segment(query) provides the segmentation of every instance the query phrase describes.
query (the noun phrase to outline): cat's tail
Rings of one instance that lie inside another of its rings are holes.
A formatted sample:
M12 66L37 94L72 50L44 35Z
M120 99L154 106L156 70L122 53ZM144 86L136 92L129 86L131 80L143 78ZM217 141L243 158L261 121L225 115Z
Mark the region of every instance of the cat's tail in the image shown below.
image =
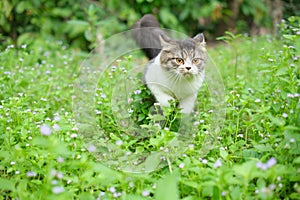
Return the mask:
M161 50L161 45L159 37L159 35L165 35L165 34L161 28L159 23L154 16L150 14L146 14L138 21L137 21L133 27L133 37L137 43L144 52L149 59L150 60L154 58L158 55Z

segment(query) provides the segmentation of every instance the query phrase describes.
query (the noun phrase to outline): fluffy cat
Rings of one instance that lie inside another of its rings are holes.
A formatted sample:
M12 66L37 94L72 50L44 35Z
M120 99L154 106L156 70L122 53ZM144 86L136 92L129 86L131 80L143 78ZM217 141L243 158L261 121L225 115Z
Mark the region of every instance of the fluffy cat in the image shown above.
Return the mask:
M169 106L169 100L179 100L179 106L182 112L187 114L192 113L197 94L204 80L205 68L207 57L204 37L202 33L197 35L193 38L188 38L184 40L174 40L167 36L160 27L158 22L153 15L147 14L135 24L133 31L134 38L138 44L143 50L150 61L147 66L143 78L145 83L161 106Z

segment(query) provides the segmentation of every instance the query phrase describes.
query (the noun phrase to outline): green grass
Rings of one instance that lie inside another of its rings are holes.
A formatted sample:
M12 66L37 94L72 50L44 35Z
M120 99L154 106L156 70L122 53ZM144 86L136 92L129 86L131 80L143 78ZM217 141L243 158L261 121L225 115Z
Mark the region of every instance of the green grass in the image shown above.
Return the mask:
M149 113L148 107L136 103L150 95L147 91L133 93L137 88L132 88L132 103L124 113L124 103L114 100L114 109L111 102L118 92L111 86L126 77L126 70L132 69L134 61L141 59L140 54L122 57L120 62L115 63L116 69L108 68L99 79L95 96L96 119L102 133L91 136L84 134L77 125L72 106L72 99L76 93L74 85L80 74L80 65L85 55L66 47L60 42L47 41L41 44L21 48L17 51L13 46L0 53L0 149L0 199L175 199L300 199L300 104L299 34L295 40L285 37L276 38L272 36L248 38L242 37L231 41L229 45L220 45L209 49L209 54L219 71L222 80L214 80L224 82L226 114L219 131L212 129L215 111L211 102L212 95L209 90L209 83L204 85L198 96L196 112L189 130L195 130L186 144L186 149L181 154L172 153L172 148L164 154L165 158L158 169L149 173L128 173L116 168L120 163L109 163L109 159L117 157L119 153L128 152L139 154L158 151L175 138L176 130L168 129L174 118L174 108L162 111L170 117L164 119L162 115ZM208 152L202 153L202 147L211 132L215 141ZM138 138L134 135L141 126L152 134ZM130 119L129 125L122 126L116 113L121 113L124 119ZM107 157L99 155L95 148L99 144L102 153L106 151ZM94 145L86 145L87 138ZM111 147L120 149L110 152ZM157 122L165 122L158 127ZM136 81L140 80L137 74Z

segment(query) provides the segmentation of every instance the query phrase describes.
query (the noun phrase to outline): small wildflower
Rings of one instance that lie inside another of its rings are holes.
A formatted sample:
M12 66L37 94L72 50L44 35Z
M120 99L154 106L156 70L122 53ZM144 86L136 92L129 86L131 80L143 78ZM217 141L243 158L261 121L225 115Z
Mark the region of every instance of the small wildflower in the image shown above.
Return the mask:
M15 165L17 163L13 161L9 163L11 164L9 165Z
M180 169L184 168L185 164L183 163L182 162L179 166L179 168L182 168Z
M105 99L107 97L106 94L102 93L100 94L101 98Z
M134 112L133 111L130 107L128 110L128 114L129 112L130 114Z
M64 176L62 172L57 172L56 176L58 179L62 179Z
M220 159L218 159L214 164L214 168L217 168L222 166L222 163Z
M283 113L282 115L285 119L286 117L287 119L288 115L287 113Z
M199 121L195 121L194 124L194 126L197 126L201 123Z
M54 124L52 128L54 129L52 130L59 131L60 130L60 126L58 124Z
M64 158L63 157L59 157L55 160L60 163L64 162Z
M52 192L55 194L59 194L65 191L64 187L60 186L57 186L52 188Z
M269 159L266 164L268 168L272 167L273 166L277 163L277 160L276 159L272 157L272 158Z
M145 197L150 195L150 192L148 190L144 190L142 193L142 197L143 195Z
M203 159L202 162L203 164L207 164L208 162L208 160L207 159Z
M157 185L155 182L152 186L153 189L156 189Z
M35 177L37 174L35 172L31 171L30 171L26 173L27 177Z
M61 119L59 115L55 115L57 116L54 116L53 121L60 121L60 119Z
M49 126L45 124L41 126L40 129L41 134L47 136L51 135L52 132Z
M20 175L20 170L19 172L18 170L14 173L18 175L19 173Z
M290 140L290 143L294 143L295 141L294 137L293 139L292 137Z
M122 140L118 140L117 142L116 140L116 145L119 146L120 146L124 143L123 142Z
M226 191L222 191L221 195L224 196L226 196L227 192L226 194Z
M259 99L255 99L255 101L253 102L258 103L262 101Z
M95 110L96 115L98 115L102 114L102 112L98 110Z
M97 151L96 150L96 147L93 145L89 145L87 149L90 153L93 152Z
M111 193L115 193L116 191L115 187L110 187L109 190Z
M265 163L263 163L260 161L256 163L256 167L262 169L264 171L270 168L276 164L277 162L275 158L271 158Z
M141 92L141 90L136 90L135 89L134 94L139 95Z

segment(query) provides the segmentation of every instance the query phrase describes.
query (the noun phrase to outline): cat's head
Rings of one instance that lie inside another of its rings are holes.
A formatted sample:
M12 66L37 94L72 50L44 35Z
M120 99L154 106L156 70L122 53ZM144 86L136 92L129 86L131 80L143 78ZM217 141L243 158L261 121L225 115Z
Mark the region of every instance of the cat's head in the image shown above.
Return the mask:
M202 33L197 35L193 38L189 38L184 40L173 40L166 36L162 35L160 36L160 40L162 48L161 53L160 59L161 67L171 73L169 74L177 79L180 78L192 78L198 75L203 74L205 65L207 59L207 55L206 53L204 36Z

